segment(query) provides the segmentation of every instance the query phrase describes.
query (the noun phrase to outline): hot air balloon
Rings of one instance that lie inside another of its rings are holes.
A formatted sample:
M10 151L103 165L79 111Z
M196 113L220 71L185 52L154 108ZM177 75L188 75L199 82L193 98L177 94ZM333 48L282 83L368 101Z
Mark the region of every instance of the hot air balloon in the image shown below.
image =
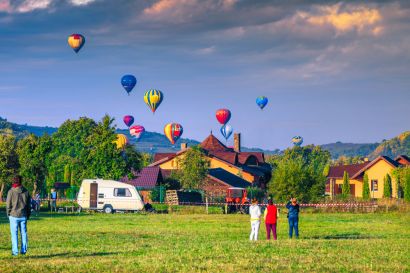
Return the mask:
M303 137L299 136L296 136L292 138L292 143L296 146L301 146L303 142Z
M138 141L144 133L145 132L145 128L143 126L139 125L135 125L130 128L130 135L135 137Z
M137 80L135 76L131 75L124 75L121 79L121 83L123 87L129 95L129 94L135 86L137 82Z
M83 35L79 34L70 34L72 35L68 36L68 43L71 48L77 53L79 52L79 51L83 46L85 42L85 38Z
M219 123L223 125L224 125L230 120L231 116L231 112L227 109L218 109L216 113L216 117Z
M262 109L266 106L268 102L268 98L264 96L259 96L261 97L257 97L256 102L258 106Z
M117 148L118 149L122 149L128 144L128 140L126 136L123 134L117 134L117 139L112 143L115 143Z
M163 93L159 90L153 89L149 89L151 90L147 90L144 95L144 102L146 103L153 113L155 113L156 110L161 103L163 99Z
M127 115L123 117L123 120L127 127L130 127L134 122L134 117L130 115Z
M223 135L226 140L227 141L231 135L233 131L232 127L228 124L224 125L223 125L220 130L221 134Z
M181 136L183 132L183 128L180 124L176 123L168 123L164 128L164 133L165 135L171 143L171 144L175 144L175 143Z

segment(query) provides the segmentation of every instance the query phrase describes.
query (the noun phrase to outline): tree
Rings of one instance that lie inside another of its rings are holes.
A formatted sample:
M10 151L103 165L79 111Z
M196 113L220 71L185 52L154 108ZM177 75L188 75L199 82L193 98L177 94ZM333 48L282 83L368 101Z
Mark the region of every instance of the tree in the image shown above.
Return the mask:
M391 198L392 196L392 189L391 176L388 174L387 173L384 179L383 196L385 198Z
M403 169L406 170L402 173L404 173L403 178L404 184L403 182L404 193L404 197L405 201L410 202L410 167L407 167Z
M40 137L35 136L34 134L30 134L24 138L19 141L17 145L17 152L19 160L20 168L20 173L24 179L26 187L33 192L33 195L44 188L43 184L46 178L47 174L46 162L46 158L48 154L51 150L51 138L47 135Z
M342 198L348 198L350 194L350 182L348 173L345 170L343 178L342 193Z
M269 157L267 161L272 167L272 177L268 185L268 193L274 196L276 200L283 202L289 199L290 196L294 196L303 202L317 201L322 197L325 191L326 174L326 169L330 161L330 153L319 146L309 145L302 147L295 147L285 150L283 154Z
M2 199L4 190L6 185L10 184L10 180L11 176L17 173L18 167L18 157L16 153L16 143L14 135L6 135L0 134L0 192L0 202Z
M68 164L64 166L64 182L66 183L70 183L71 179L71 175L70 164L69 166Z
M369 200L370 198L370 193L369 182L368 175L369 174L365 173L363 178L363 182L362 197L365 200Z
M178 166L180 166L179 170L176 173L183 188L187 188L191 189L200 188L208 173L209 165L209 161L205 158L203 150L198 146L193 146L192 148L187 150L182 158L178 160Z

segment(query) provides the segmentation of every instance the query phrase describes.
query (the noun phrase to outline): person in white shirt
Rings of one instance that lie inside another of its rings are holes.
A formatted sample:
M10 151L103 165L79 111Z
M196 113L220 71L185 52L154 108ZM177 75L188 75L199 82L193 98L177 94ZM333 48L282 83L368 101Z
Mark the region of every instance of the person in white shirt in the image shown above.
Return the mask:
M251 218L251 227L250 240L253 241L251 240L257 241L260 224L261 209L260 208L258 205L258 201L256 199L252 199L252 204L249 209L249 213Z

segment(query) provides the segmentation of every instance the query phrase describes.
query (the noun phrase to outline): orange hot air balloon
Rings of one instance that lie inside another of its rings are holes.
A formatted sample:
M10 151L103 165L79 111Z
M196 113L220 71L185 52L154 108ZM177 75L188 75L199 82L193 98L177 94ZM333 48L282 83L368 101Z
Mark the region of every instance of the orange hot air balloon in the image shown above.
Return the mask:
M79 51L83 46L85 42L85 38L83 35L79 34L73 34L68 37L68 43L71 48L77 53L79 52Z
M164 128L164 133L165 135L171 143L171 144L175 144L175 143L181 136L183 132L183 128L180 124L176 123L168 123Z
M112 143L116 144L117 149L124 149L124 147L128 144L128 140L126 136L123 134L117 134L117 139Z

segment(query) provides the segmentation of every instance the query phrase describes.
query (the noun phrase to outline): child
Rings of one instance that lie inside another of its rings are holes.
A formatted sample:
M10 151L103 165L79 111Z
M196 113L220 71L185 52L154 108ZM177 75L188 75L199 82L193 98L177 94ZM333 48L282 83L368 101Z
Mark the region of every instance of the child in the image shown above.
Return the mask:
M252 204L249 209L249 213L251 217L251 231L250 238L251 242L252 240L257 241L260 224L260 220L261 212L259 205L258 207L258 202L256 199L252 199Z
M270 231L272 231L274 239L275 240L277 240L277 234L276 229L278 212L277 208L273 203L271 199L268 201L268 205L264 213L264 217L266 228L267 236L267 240L270 240Z

